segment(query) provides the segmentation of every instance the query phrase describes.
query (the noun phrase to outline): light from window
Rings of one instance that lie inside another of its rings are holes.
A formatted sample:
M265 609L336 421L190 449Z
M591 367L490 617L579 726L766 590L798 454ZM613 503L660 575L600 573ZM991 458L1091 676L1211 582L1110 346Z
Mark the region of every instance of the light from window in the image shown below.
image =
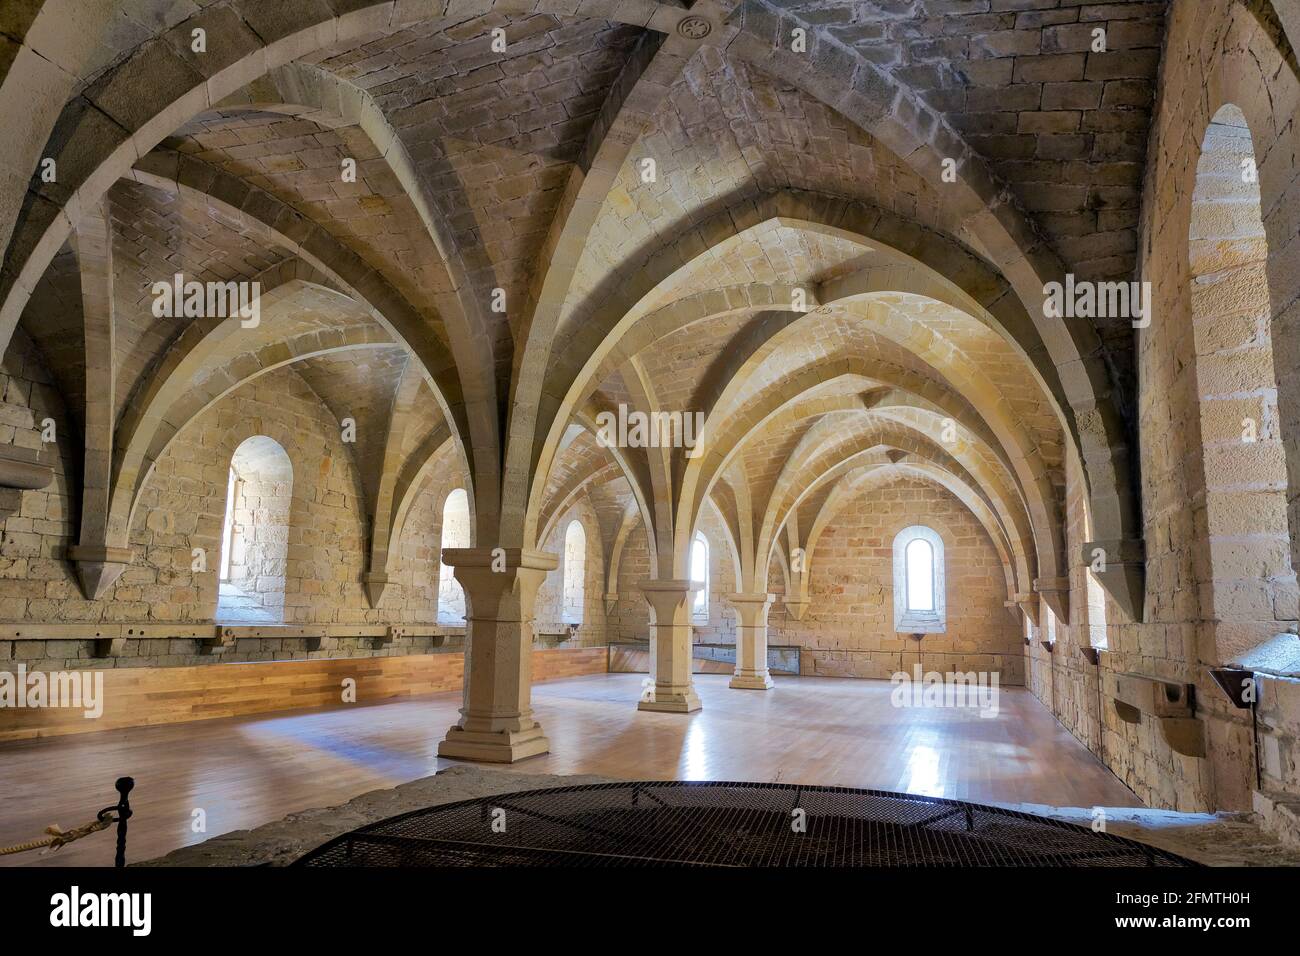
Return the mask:
M458 488L449 493L444 504L441 534L441 550L470 547L470 518L466 490ZM466 615L465 598L462 586L456 579L452 568L441 561L441 551L440 558L437 619L439 624L464 625Z
M1108 644L1105 598L1101 585L1090 569L1086 574L1088 604L1087 609L1087 614L1090 642L1093 647L1106 648Z
M231 579L231 554L233 539L233 532L237 486L236 472L231 468L228 473L228 486L226 508L223 526L219 581L228 583Z
M906 546L907 607L908 611L933 611L935 607L934 596L934 563L933 548L924 538L915 538Z
M911 526L897 533L893 545L894 619L896 633L942 633L946 631L946 609L943 541L936 532L924 526Z
M1051 610L1044 606L1043 613L1045 617L1047 640L1050 643L1054 643L1056 639L1056 624L1055 617Z
M700 585L699 589L692 594L692 620L697 623L706 623L709 619L709 549L707 541L702 534L697 532L691 547L689 567L689 577L692 583Z
M581 624L583 620L583 611L585 588L586 543L584 530L580 522L575 519L568 526L565 536L562 581L563 604L562 609L562 619L564 624Z

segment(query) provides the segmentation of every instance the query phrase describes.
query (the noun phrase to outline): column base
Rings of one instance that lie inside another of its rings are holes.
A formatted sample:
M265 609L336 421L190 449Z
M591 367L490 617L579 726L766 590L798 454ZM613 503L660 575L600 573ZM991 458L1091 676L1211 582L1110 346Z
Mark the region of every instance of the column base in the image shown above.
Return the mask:
M743 674L737 672L730 681L728 687L735 689L767 690L774 688L774 683L768 670L764 669L760 672L751 672Z
M438 747L438 756L445 758L494 763L511 763L549 752L549 741L538 724L529 729L524 731L479 732L467 731L458 726L453 726Z
M702 704L693 687L688 687L685 691L665 693L657 690L648 698L644 698L638 702L638 710L654 712L679 713L690 713L702 709Z

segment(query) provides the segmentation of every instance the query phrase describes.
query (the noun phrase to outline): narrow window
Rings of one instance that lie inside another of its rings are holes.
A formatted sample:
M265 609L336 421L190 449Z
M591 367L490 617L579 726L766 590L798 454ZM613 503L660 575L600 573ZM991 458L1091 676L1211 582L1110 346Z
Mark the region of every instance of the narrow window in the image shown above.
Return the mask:
M927 540L915 538L906 547L907 600L907 610L931 612L935 609L934 592L934 558L933 549Z
M697 532L691 547L689 566L689 577L691 582L700 585L699 589L692 594L692 622L701 624L709 622L709 546L702 533Z
M229 582L231 578L231 554L236 498L238 488L236 474L233 467L228 471L228 483L226 508L223 526L219 582Z
M943 633L946 629L946 600L944 588L944 554L942 538L931 529L923 526L911 526L900 531L893 542L894 611L895 631L905 633Z
M575 519L568 526L565 536L562 586L563 598L562 619L564 624L581 624L583 619L585 588L586 546L585 533L580 522Z
M458 488L450 493L445 500L442 519L438 601L438 624L464 625L466 617L465 596L460 582L456 580L453 568L442 562L441 553L447 549L470 547L470 520L467 494L464 489Z

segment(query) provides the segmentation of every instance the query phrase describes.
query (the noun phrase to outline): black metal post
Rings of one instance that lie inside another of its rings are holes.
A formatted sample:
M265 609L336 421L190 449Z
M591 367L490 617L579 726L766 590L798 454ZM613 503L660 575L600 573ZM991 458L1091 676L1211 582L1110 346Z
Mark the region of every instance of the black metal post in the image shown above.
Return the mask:
M115 861L115 868L125 868L125 854L128 820L133 815L129 803L129 795L134 786L134 780L130 777L123 777L116 780L115 787L119 794L119 801L116 807L117 815L117 835Z

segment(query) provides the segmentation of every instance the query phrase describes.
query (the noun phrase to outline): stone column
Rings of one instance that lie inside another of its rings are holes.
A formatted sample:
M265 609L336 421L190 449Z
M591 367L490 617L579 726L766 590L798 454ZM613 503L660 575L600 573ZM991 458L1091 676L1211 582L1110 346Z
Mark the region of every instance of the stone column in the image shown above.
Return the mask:
M774 687L767 663L767 644L768 612L775 595L761 594L728 594L727 598L737 618L737 662L733 678L728 685L732 688L765 690Z
M697 711L702 705L693 687L691 645L691 595L700 585L686 580L650 580L642 583L640 587L650 605L654 621L651 639L651 675L655 686L637 705L640 710L681 713Z
M549 751L549 743L538 723L534 720L530 702L534 601L547 572L558 567L557 555L521 549L469 548L444 550L442 560L453 568L466 596L467 639L462 716L438 747L438 756L479 761L509 763Z

